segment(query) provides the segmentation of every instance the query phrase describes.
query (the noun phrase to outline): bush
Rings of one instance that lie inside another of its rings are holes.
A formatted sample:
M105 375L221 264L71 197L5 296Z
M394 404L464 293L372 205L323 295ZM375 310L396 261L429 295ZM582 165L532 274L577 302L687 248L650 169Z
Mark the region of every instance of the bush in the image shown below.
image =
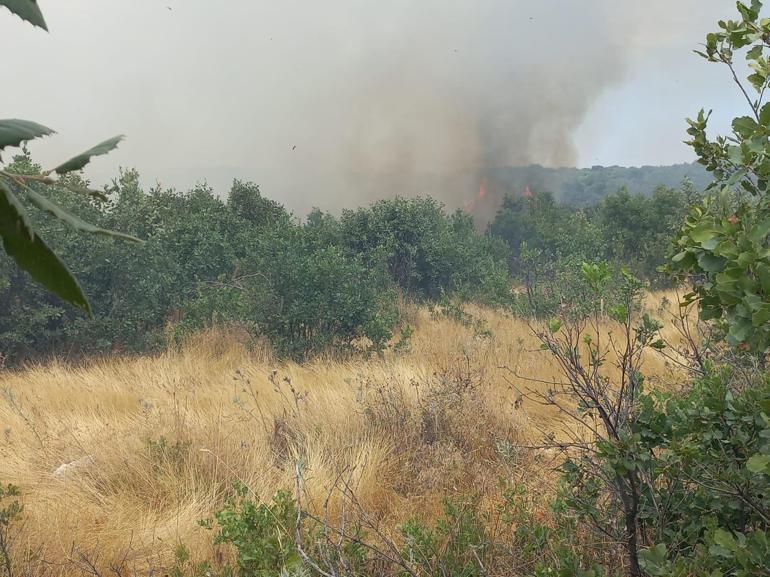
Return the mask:
M314 210L304 225L293 219L281 205L262 196L254 184L235 181L225 203L203 184L184 194L158 187L143 192L136 171L124 171L109 189L107 202L73 192L64 186L49 186L52 200L101 227L124 230L145 240L144 244L128 246L98 237L83 238L56 221L41 221L40 230L69 265L91 297L94 314L88 318L31 282L6 256L0 254L0 303L8 313L0 320L0 353L10 364L64 350L68 356L101 353L153 351L165 345L168 335L177 336L219 323L233 322L269 339L279 355L301 358L328 350L382 352L397 325L396 288L413 298L430 300L447 297L498 303L508 298L508 281L503 243L476 233L468 216L446 214L440 204L428 199L383 201L369 208L346 212L339 220ZM9 169L31 174L41 170L24 154ZM37 219L40 211L30 207L30 214ZM78 176L65 177L78 185Z
M711 571L717 568L730 575L760 574L745 571L770 568L770 548L766 545L770 526L770 420L770 377L764 375L750 386L735 387L739 373L724 368L695 381L691 390L681 397L664 394L655 395L649 404L654 407L640 424L639 434L656 440L655 473L655 492L644 501L645 514L650 521L651 539L657 544L645 554L648 571L654 574L697 574L696 566ZM683 572L686 566L691 573Z
M261 577L273 577L277 575L298 575L303 563L297 548L294 530L297 518L296 504L290 494L283 492L277 493L270 503L260 503L247 498L248 488L243 485L236 485L234 496L227 500L223 509L215 514L218 529L214 543L231 545L235 551L235 557L239 575ZM213 528L213 522L209 520L202 523L209 528Z
M274 229L260 237L252 248L244 273L253 275L242 291L247 318L252 319L258 331L269 339L280 355L301 358L333 348L341 351L362 350L380 352L386 347L398 318L395 295L382 271L366 267L360 257L345 254L338 246L318 246L303 227L291 226Z
M666 249L686 212L689 201L696 196L690 182L684 181L681 190L659 187L649 196L638 194L633 195L624 189L609 195L596 205L579 209L555 202L550 193L538 192L529 197L506 197L489 228L490 234L501 238L509 245L511 252L510 268L513 275L525 282L531 278L532 254L537 253L536 264L543 268L567 270L578 262L604 260L626 266L637 275L657 285L663 285L671 281L657 272L657 268L664 264Z
M498 302L509 294L506 267L506 250L503 244L496 240L477 233L470 217L459 212L449 215L444 212L443 206L432 198L405 199L396 198L377 202L369 208L344 211L339 223L338 236L340 244L347 252L362 256L369 265L374 266L384 263L391 278L405 294L418 299L436 299L445 293L459 295L466 299L476 299L489 302Z

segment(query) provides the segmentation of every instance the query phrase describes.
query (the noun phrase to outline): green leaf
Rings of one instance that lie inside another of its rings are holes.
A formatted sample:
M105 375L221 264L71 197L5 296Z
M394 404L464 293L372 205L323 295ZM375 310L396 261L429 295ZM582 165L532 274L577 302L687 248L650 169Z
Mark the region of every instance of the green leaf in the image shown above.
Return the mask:
M756 45L746 52L746 60L755 60L762 56L763 45Z
M47 31L47 26L36 0L0 0L0 5L5 6L12 12L30 23Z
M768 234L770 234L770 219L766 218L757 223L755 227L751 230L748 236L751 241L757 243L763 243Z
M768 472L768 466L770 466L770 455L756 454L747 460L746 466L749 471L753 473L759 473Z
M710 253L703 253L698 258L698 263L702 270L712 273L716 273L721 272L724 268L726 261L725 259L714 255Z
M67 223L74 228L81 231L89 233L115 237L134 242L143 242L138 238L131 235L97 227L68 212L36 191L26 186L24 189L30 200L39 208L49 213Z
M770 126L770 103L765 103L762 107L759 115L761 124L764 126Z
M690 231L689 236L692 240L700 245L707 250L713 250L718 243L717 235L720 235L719 231L709 228L709 225L704 225Z
M639 552L639 558L640 564L646 573L652 576L663 576L669 574L667 563L667 549L665 544L661 543L647 549L644 549Z
M28 272L33 278L55 294L90 314L91 310L87 299L77 281L53 251L34 232L23 206L4 182L0 181L0 233L6 253L14 259L20 268Z
M732 123L733 130L739 135L744 138L750 137L753 133L757 131L759 127L754 119L748 116L742 116L734 119Z
M727 339L730 344L734 346L746 341L752 330L752 324L750 319L740 318L731 324L728 332Z
M734 537L724 529L719 528L715 530L713 538L715 543L721 547L728 551L737 551L738 545Z
M63 174L82 169L90 161L93 156L103 155L115 149L124 137L123 135L119 135L111 138L72 158L55 168L54 171L59 174Z
M0 151L9 146L18 146L25 141L55 133L53 130L35 122L31 121L16 119L0 119Z
M752 324L756 327L760 327L764 325L770 321L770 304L764 303L758 308L758 310L752 314Z
M674 255L671 259L672 261L676 263L681 261L682 260L687 256L688 252L688 251L685 250L678 253Z
M770 296L770 266L764 263L759 263L756 267L755 271L761 286L762 290L765 295Z

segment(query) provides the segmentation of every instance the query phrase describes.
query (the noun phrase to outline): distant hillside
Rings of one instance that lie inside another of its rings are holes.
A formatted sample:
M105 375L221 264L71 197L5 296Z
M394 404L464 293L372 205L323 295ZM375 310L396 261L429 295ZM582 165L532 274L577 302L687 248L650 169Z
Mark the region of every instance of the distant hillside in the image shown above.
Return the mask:
M502 167L485 171L487 194L493 199L498 199L507 194L521 194L528 188L533 191L547 191L552 193L557 200L578 206L594 204L609 194L616 192L623 186L633 193L651 194L657 186L678 187L685 178L689 178L698 190L703 190L710 180L709 175L701 165L694 163L663 166L622 167L616 166L604 167L598 166L583 169L573 168L548 168L538 165L522 167Z

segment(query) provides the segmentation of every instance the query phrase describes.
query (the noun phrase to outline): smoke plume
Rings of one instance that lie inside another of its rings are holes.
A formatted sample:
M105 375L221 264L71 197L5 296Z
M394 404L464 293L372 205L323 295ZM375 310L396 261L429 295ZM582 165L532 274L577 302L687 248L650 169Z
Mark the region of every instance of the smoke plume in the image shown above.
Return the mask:
M256 181L264 192L301 214L313 206L334 210L397 194L432 194L453 207L461 206L478 191L480 172L493 167L524 164L573 165L577 157L572 137L596 99L623 79L634 53L671 35L687 35L689 45L701 38L701 30L686 30L696 0L629 3L606 0L401 0L265 1L148 0L74 0L44 5L51 32L47 37L3 13L0 31L17 56L6 60L6 74L19 89L2 93L6 115L32 118L58 129L59 137L32 146L35 157L51 163L117 132L129 137L117 153L95 163L89 171L97 183L109 181L119 166L136 166L146 181L184 189L206 179L223 195L234 177ZM720 2L698 2L700 12Z

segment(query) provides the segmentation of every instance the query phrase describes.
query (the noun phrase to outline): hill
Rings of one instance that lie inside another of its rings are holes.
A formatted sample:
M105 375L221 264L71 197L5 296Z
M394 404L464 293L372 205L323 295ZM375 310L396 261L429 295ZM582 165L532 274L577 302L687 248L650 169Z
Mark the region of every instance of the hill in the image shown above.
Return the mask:
M538 164L519 167L508 166L488 169L481 172L479 188L476 198L465 206L483 221L489 220L505 195L526 195L530 192L551 192L557 201L579 207L592 205L624 187L632 194L650 195L658 186L678 187L685 178L689 178L697 190L703 190L710 180L710 176L702 166L696 163L684 163L665 166L623 167L619 166L581 168L568 167L556 168L544 167Z

